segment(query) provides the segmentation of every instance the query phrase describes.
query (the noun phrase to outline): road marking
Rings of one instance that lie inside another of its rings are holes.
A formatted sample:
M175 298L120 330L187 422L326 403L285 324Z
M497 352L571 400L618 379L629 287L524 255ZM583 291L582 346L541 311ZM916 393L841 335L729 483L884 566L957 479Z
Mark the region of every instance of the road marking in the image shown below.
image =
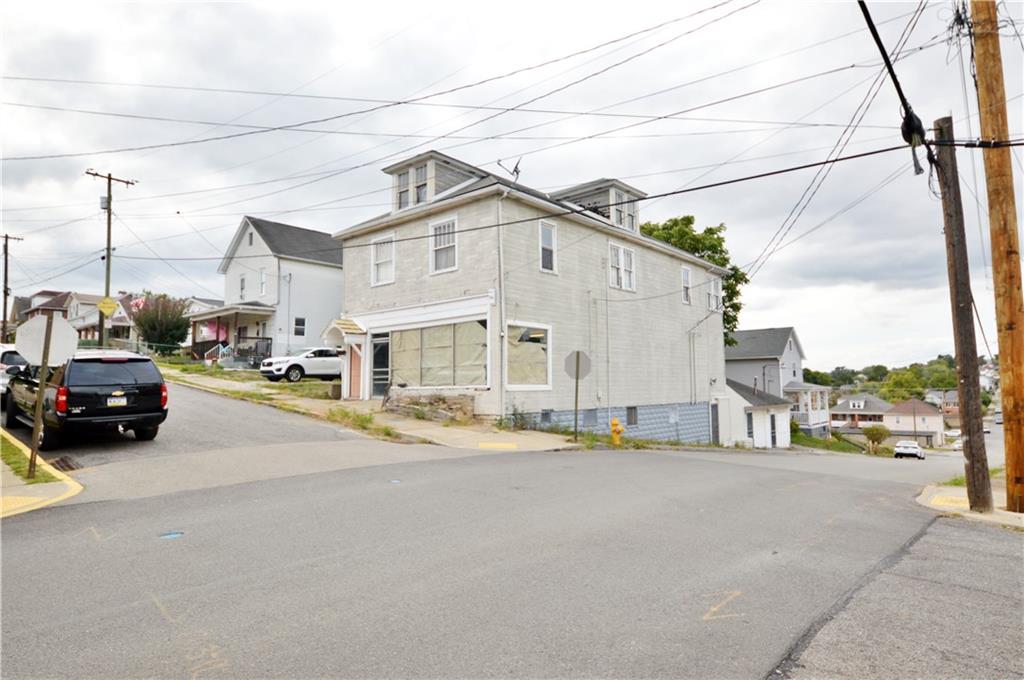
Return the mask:
M726 595L726 597L718 603L713 606L706 612L702 618L705 621L728 618L739 617L744 615L740 613L720 614L716 613L728 603L742 594L742 591L724 591L717 593L712 593L704 596L709 597L720 595Z
M478 448L482 449L497 450L518 450L518 444L511 442L478 442Z
M91 533L96 542L102 542L116 535L116 532L104 537L93 525L79 532L79 534Z
M178 622L178 619L172 617L167 609L154 593L147 593L151 600L158 609L167 622L173 624Z
M969 504L968 499L963 497L944 495L936 495L930 500L931 504L953 507L969 508Z
M0 513L6 516L8 512L28 506L45 499L41 499L37 497L27 496L14 496L5 494L0 501Z

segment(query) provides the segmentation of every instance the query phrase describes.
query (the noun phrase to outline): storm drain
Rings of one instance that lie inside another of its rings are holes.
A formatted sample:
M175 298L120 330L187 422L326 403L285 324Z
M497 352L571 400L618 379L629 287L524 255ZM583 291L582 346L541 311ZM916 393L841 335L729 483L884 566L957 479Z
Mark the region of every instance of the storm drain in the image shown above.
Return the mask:
M81 466L73 459L67 456L62 456L50 462L51 465L57 469L66 472L81 469Z

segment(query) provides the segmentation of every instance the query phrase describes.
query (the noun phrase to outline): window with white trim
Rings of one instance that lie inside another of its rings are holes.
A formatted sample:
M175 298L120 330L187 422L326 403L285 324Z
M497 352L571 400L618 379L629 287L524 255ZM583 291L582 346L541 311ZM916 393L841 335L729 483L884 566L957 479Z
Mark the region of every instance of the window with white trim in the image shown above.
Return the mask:
M259 269L259 295L264 296L267 291L267 275L265 269Z
M245 273L239 275L239 300L243 302L246 298L246 284Z
M624 217L626 210L625 202L626 198L624 194L620 191L614 191L613 195L614 197L613 203L616 204L613 206L614 212L614 223L618 226L624 226Z
M548 222L540 221L539 226L540 270L545 272L556 273L557 226Z
M613 243L609 243L609 286L616 288L632 291L636 291L635 250Z
M452 219L430 225L431 260L430 267L431 273L438 273L455 270L457 266L457 243L456 222Z
M424 164L415 168L415 202L418 204L427 201L427 165Z
M380 285L394 282L395 278L395 242L394 235L374 240L371 246L371 285Z
M630 231L637 231L637 201L631 199L626 205L626 228Z
M746 424L747 436L750 440L754 438L754 432L753 413L748 411L745 415L746 415Z
M251 246L253 245L253 233L251 230L248 234L248 245Z
M507 328L507 381L510 386L548 387L550 383L549 339L549 331L544 328L510 324Z
M487 384L487 320L473 321L391 332L390 337L392 384L410 387L482 386Z
M682 300L684 304L692 304L691 287L691 269L688 267L681 267L681 284Z
M305 336L306 320L304 317L295 317L294 320L293 336L303 337Z
M409 172L405 171L397 175L396 185L397 187L397 203L398 209L403 209L409 206Z
M709 280L709 289L707 294L708 298L708 308L712 311L720 311L722 307L722 283L720 278L713 278Z

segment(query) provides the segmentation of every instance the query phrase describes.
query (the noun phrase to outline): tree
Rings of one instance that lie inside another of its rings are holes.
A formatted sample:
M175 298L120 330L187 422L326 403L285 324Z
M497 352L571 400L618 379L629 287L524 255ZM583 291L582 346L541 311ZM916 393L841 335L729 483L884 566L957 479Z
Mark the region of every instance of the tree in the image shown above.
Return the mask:
M171 298L165 294L154 295L147 292L134 315L133 322L141 338L155 347L159 354L171 354L187 338L189 327L189 320L183 316L187 308L187 300Z
M947 363L941 360L933 360L926 365L924 369L924 385L930 388L943 389L954 389L957 385L957 379L955 370L947 365Z
M879 364L864 367L862 372L869 382L879 382L884 381L890 370L886 366Z
M861 431L869 443L869 451L873 453L877 451L877 447L888 438L891 434L890 430L885 425L873 425L864 427Z
M828 373L817 371L810 369L804 369L804 381L811 384L830 386L833 384L832 376Z
M947 354L939 354L936 359L928 363L930 364L936 362L936 361L944 363L948 368L955 370L956 366L955 358L951 355Z
M831 371L831 375L834 385L844 385L853 383L856 377L856 372L843 366L838 366Z
M698 232L694 227L695 219L691 214L672 218L663 223L645 223L641 225L641 233L703 258L730 271L722 278L723 295L722 306L726 345L735 345L735 340L731 334L738 327L738 318L742 305L740 301L740 287L748 282L747 274L731 262L724 235L726 228L724 224L707 228Z
M923 385L917 374L910 368L895 370L888 374L879 391L879 396L888 401L902 401L915 397L919 398L923 396Z

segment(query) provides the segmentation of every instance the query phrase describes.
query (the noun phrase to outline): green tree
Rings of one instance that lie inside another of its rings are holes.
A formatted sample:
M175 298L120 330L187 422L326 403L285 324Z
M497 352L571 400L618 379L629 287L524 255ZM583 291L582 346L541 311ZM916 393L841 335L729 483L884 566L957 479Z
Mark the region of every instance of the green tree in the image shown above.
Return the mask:
M992 402L992 395L987 391L982 391L980 397L983 406L986 410Z
M804 369L804 381L808 383L826 386L831 386L833 383L832 376L828 373L817 371L810 369Z
M133 322L141 338L155 347L159 354L171 354L186 339L189 328L189 320L183 316L188 306L187 300L172 298L164 294L154 295L147 292L141 305L134 315Z
M834 385L842 385L854 383L857 373L853 370L842 366L838 366L831 371L831 375Z
M879 382L884 381L890 370L886 366L879 364L864 367L862 372L869 382Z
M645 223L641 225L641 233L703 258L730 271L722 279L723 293L722 309L723 313L723 326L725 330L725 344L734 345L735 341L731 334L737 328L739 313L742 308L740 288L749 281L745 272L732 263L725 241L724 233L726 229L724 224L697 231L694 217L690 215L671 218L663 223Z
M939 354L936 359L928 363L930 364L934 362L941 362L945 364L948 368L955 370L956 366L955 358L951 355L947 354Z
M894 370L888 374L879 391L879 396L888 401L902 401L914 397L921 398L924 393L922 381L915 372L909 368Z
M929 362L924 369L924 378L923 382L926 387L938 389L954 389L957 385L957 380L955 370L949 366L945 361L939 359Z
M889 437L891 433L889 429L883 425L873 425L862 428L861 432L865 437L869 444L869 451L873 453L877 450L877 447Z

